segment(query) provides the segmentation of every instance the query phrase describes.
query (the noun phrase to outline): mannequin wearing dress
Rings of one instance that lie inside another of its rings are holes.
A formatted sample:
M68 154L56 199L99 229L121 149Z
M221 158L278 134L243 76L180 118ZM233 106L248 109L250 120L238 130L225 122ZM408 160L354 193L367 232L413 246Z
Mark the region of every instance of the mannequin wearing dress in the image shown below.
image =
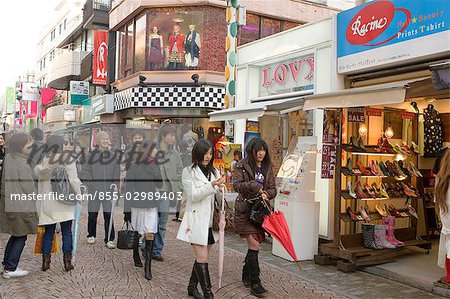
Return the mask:
M170 35L169 40L169 60L168 58L169 64L168 69L171 70L178 70L182 69L182 56L184 48L185 39L185 35L180 33L180 26L176 24L173 28L173 33Z
M152 33L150 34L149 41L150 48L149 49L149 57L148 61L150 70L160 70L164 61L164 56L163 41L162 37L159 33L158 31L158 27L154 26L152 29Z
M201 44L200 39L200 35L197 33L195 25L189 25L189 29L190 31L187 35L186 37L184 51L185 49L185 66L189 69L197 69L199 61L200 50Z

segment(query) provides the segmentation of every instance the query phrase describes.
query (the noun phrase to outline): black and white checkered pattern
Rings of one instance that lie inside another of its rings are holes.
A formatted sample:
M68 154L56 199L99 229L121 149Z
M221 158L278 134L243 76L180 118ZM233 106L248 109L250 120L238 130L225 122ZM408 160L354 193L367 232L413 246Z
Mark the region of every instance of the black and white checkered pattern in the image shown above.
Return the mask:
M115 93L114 98L114 111L130 108L208 108L216 110L221 110L224 105L224 101L225 89L221 87L206 86L194 87L182 87L172 86L168 87L162 86L154 86L150 87L134 87Z

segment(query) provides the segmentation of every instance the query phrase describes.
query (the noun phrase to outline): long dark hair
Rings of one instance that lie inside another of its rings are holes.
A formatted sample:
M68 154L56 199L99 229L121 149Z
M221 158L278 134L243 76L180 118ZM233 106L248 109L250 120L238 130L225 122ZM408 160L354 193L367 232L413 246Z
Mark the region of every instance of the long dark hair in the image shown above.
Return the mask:
M269 152L267 143L262 139L258 137L251 139L246 149L247 157L247 158L251 167L255 171L257 167L255 158L258 152L258 151L263 150L266 152L265 156L262 162L261 168L264 175L266 177L267 173L272 166L272 164Z
M194 146L192 152L192 162L193 160L192 166L193 168L198 166L204 173L208 180L211 174L217 175L217 172L213 165L214 155L214 148L212 144L208 141L204 139L200 139L202 140L197 141ZM211 160L206 167L202 164L205 154L211 149L212 153L212 157Z
M447 214L449 210L447 203L447 195L449 191L450 177L450 150L447 150L444 155L441 163L440 169L437 175L439 180L435 188L436 205L439 207L443 215Z

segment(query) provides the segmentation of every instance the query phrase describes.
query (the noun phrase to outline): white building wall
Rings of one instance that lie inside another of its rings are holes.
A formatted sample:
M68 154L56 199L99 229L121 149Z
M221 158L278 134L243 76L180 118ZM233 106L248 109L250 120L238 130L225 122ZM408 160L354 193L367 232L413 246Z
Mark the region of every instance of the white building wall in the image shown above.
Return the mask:
M344 89L344 77L337 75L336 42L336 17L334 17L285 31L245 45L238 48L238 64L237 77L236 106L245 105L258 98L260 70L259 66L296 57L300 57L306 54L315 53L315 74L314 79L315 93L321 93ZM321 161L320 156L317 160L315 195L315 201L320 202L320 214L319 233L323 238L331 239L333 232L333 215L332 180L324 180L320 178ZM314 111L314 135L318 137L318 151L322 146L323 111ZM235 142L243 144L246 120L235 120Z

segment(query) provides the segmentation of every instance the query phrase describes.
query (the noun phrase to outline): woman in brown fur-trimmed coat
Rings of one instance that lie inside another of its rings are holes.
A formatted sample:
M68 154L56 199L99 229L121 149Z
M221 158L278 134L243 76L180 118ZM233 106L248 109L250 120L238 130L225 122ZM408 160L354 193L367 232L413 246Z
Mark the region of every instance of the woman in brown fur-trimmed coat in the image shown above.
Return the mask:
M251 222L248 217L246 211L246 200L255 198L259 195L267 202L275 197L277 193L275 185L275 177L273 172L273 168L268 150L268 146L266 142L260 138L255 138L247 145L246 152L246 158L240 161L236 166L233 179L233 186L235 191L239 193L238 197L235 204L234 227L236 233L246 239L249 247L243 268L242 281L246 287L251 287L251 293L258 297L263 297L268 293L261 284L258 257L260 246L266 237L263 228Z

